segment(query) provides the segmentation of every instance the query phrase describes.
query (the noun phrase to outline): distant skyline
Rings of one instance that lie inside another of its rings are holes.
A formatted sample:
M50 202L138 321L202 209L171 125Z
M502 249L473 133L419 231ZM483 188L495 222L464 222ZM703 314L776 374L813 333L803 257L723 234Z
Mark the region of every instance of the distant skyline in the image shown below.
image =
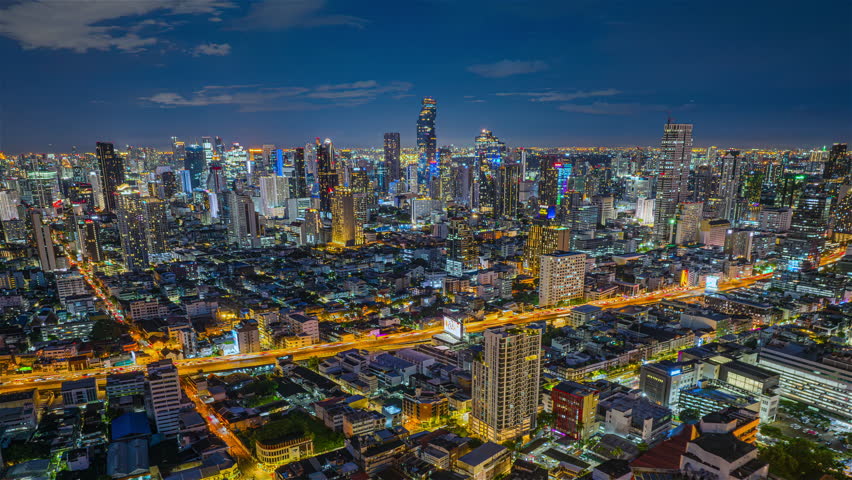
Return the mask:
M403 147L413 147L421 98L430 95L438 101L437 145L470 145L483 127L511 146L658 146L666 116L695 125L695 146L780 147L814 147L852 141L852 47L844 22L852 13L850 2L816 1L803 6L790 2L641 2L543 1L495 0L491 2L438 0L352 2L325 0L163 0L107 2L64 0L0 1L0 54L5 69L0 81L0 152L41 152L94 151L95 141L165 148L173 135L189 141L204 135L220 135L228 144L298 146L318 136L344 147L381 147L384 132L400 132Z

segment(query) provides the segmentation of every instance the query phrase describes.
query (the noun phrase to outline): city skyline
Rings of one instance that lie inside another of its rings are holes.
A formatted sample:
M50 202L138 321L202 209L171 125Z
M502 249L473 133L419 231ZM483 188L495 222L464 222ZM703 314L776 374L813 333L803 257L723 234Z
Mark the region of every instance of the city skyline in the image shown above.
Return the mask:
M453 2L421 2L405 17L380 3L356 7L339 2L257 2L246 7L219 0L199 0L189 4L167 0L144 5L130 3L80 8L71 3L46 1L9 4L0 9L0 52L16 74L5 77L0 125L0 150L9 153L84 150L95 140L165 148L171 135L186 138L214 134L245 145L275 144L298 146L319 135L347 148L380 146L383 132L400 132L403 147L415 146L413 122L423 97L435 97L440 107L437 145L470 145L481 128L492 130L511 146L614 146L655 145L660 140L657 125L670 114L675 122L697 124L696 146L816 147L841 141L852 125L852 95L846 87L852 80L852 67L836 59L849 58L840 23L826 21L826 10L843 19L850 6L828 4L803 11L788 6L752 4L670 5L656 10L622 2L603 12L589 5L544 4L533 12L514 2L457 5ZM482 46L471 50L457 49L457 43ZM436 35L419 35L425 29Z

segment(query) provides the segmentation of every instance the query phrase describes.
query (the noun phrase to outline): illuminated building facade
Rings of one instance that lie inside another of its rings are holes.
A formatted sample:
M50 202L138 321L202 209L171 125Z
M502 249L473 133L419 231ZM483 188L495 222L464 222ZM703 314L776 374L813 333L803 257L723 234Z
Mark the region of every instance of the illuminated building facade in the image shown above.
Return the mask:
M659 243L670 243L673 239L675 231L677 205L683 201L688 193L688 180L690 164L692 156L693 134L693 126L689 124L677 124L667 123L664 128L664 132L661 144L662 151L659 165L657 198L655 207L654 238Z
M338 173L336 169L336 160L334 147L330 139L326 139L322 144L317 137L316 144L317 173L319 188L320 211L321 215L327 218L332 215L332 201L333 193L339 182Z
M417 123L417 133L416 137L418 161L418 170L424 173L424 178L430 179L438 176L437 156L436 118L437 112L437 103L432 97L425 97L422 101L422 107L420 111Z
M113 143L97 142L96 147L96 152L99 168L100 178L105 205L105 209L113 212L116 208L116 199L115 194L119 185L123 184L125 180L124 165L123 160L115 154Z

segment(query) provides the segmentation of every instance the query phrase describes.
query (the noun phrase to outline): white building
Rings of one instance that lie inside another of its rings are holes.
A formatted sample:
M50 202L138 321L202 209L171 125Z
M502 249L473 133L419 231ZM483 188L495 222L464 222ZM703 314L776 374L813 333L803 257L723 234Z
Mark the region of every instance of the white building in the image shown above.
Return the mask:
M540 268L539 305L544 306L554 305L564 300L583 299L586 262L586 254L577 252L554 252L556 253L541 255Z
M158 432L167 436L176 434L179 429L181 391L177 369L171 360L167 359L147 364L147 394L146 399L149 416L153 417Z

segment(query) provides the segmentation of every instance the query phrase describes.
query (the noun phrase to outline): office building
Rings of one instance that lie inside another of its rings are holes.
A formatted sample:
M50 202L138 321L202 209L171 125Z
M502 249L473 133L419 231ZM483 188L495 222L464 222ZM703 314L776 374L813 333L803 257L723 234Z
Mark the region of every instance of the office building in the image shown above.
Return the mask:
M167 206L165 201L155 197L144 197L142 200L142 206L144 210L144 218L146 226L148 246L148 254L161 254L166 253L170 250L167 245L166 239L169 226L166 212Z
M166 359L147 364L146 405L149 415L153 420L158 433L168 436L174 436L179 429L181 391L177 369L170 359Z
M498 139L491 131L485 129L475 138L476 160L476 165L474 173L472 198L473 202L473 208L485 213L494 213L497 198L497 190L498 186L497 173L502 165L506 150L505 144Z
M449 233L447 239L447 257L446 270L450 275L457 276L461 276L463 272L478 269L478 246L476 245L474 237L466 218L457 217L449 220Z
M121 157L115 154L113 143L97 142L96 147L96 153L98 161L99 171L99 177L106 210L111 212L115 210L116 206L116 200L115 195L119 186L123 184L125 180L124 163Z
M30 214L31 225L39 260L40 269L44 272L51 272L57 270L59 266L57 255L50 229L50 225L44 223L42 215L39 211L33 210Z
M307 181L307 176L305 156L305 150L303 147L299 147L294 150L293 157L293 165L294 169L293 176L293 180L290 185L291 189L291 196L295 198L304 198L309 196L309 191Z
M226 193L230 196L230 220L228 232L229 234L229 243L234 244L242 248L256 248L260 247L260 243L261 227L258 213L255 211L253 199L248 195L230 191Z
M416 142L418 159L418 170L426 175L426 178L430 178L434 175L438 175L437 166L437 148L436 125L437 103L432 97L425 97L422 101L422 107L419 114L417 122Z
M648 444L652 444L664 439L671 428L672 420L672 413L669 408L657 405L641 395L637 389L631 392L620 392L610 393L599 400L598 414L605 432L619 435L635 442L644 442Z
M779 389L782 397L797 401L847 419L852 419L852 411L849 407L852 388L852 356L841 350L834 351L827 347L814 345L810 346L790 341L775 340L763 347L759 352L757 366L781 375Z
M96 379L94 378L84 378L84 379L69 381L63 381L61 385L61 394L63 401L63 406L67 408L70 407L81 406L98 401Z
M534 219L529 231L523 257L525 268L530 276L539 276L541 260L542 255L549 254L558 251L566 251L570 250L570 231L567 227L549 224L548 221L539 218Z
M724 252L734 258L743 258L747 260L751 260L754 231L742 229L729 229L726 234L724 248Z
M721 173L718 189L719 207L716 213L717 217L728 220L734 223L738 220L736 213L737 201L740 196L740 189L743 171L743 166L744 160L738 150L729 150L721 159L722 164Z
M129 185L125 184L120 186L116 195L116 215L125 267L131 271L141 271L149 267L148 234L145 209L139 192Z
M758 220L758 228L762 231L767 231L779 233L783 233L789 231L791 225L793 213L792 209L780 207L762 207L759 213Z
M832 197L824 194L805 193L799 197L797 205L792 217L790 231L803 235L807 238L820 241L824 241L826 237L829 224L829 220L831 215Z
M355 209L353 196L351 188L346 187L337 187L333 193L332 202L332 211L331 215L332 223L332 243L340 246L347 247L356 245L356 223L358 223L355 213Z
M497 195L494 214L503 218L514 219L518 216L520 184L521 179L520 174L520 165L516 163L505 163L497 169Z
M829 152L828 159L825 165L823 176L826 179L847 179L852 173L852 158L847 151L847 144L843 143L834 143Z
M707 246L715 246L724 247L726 235L731 226L730 221L723 219L708 219L702 221L699 230L699 242Z
M703 203L697 202L685 202L677 205L675 219L675 236L674 243L678 245L689 245L697 243L700 237L700 227L702 219Z
M535 427L536 416L539 400L539 379L541 367L541 330L508 324L504 326L490 328L484 331L483 351L474 359L472 367L472 408L469 426L471 433L482 440L500 443L529 435Z
M323 217L328 218L331 216L332 200L334 190L339 185L339 180L336 163L336 159L334 147L330 139L326 139L322 144L317 137L316 146L317 170L318 183L319 185L320 212Z
M384 133L384 163L387 174L386 183L388 186L392 182L398 181L402 179L402 174L400 162L400 134L397 132ZM419 134L419 125L418 132Z
M541 256L539 292L539 306L545 306L557 305L561 302L583 298L586 266L586 253L560 251L549 254L545 254Z
M555 386L551 392L551 397L554 420L554 429L574 440L586 440L596 433L598 429L598 424L596 420L597 409L599 400L599 391L589 386L570 381L565 381Z
M99 233L99 225L92 219L87 218L76 220L76 235L77 249L79 254L82 259L87 262L99 262L103 261L103 255L100 242Z
M693 126L689 124L673 124L669 122L664 126L664 133L661 144L661 155L658 174L658 187L655 207L654 232L654 238L659 243L671 243L674 237L675 231L677 205L683 201L688 193L688 179L692 153L693 135L692 137Z
M680 411L678 403L681 389L694 387L698 380L698 371L694 362L675 362L666 360L661 362L644 364L640 367L639 387L649 400L656 404L670 408L674 412Z
M188 145L185 150L185 154L184 169L189 172L190 184L190 189L200 188L204 185L206 180L205 175L207 171L207 162L204 149L198 145Z

